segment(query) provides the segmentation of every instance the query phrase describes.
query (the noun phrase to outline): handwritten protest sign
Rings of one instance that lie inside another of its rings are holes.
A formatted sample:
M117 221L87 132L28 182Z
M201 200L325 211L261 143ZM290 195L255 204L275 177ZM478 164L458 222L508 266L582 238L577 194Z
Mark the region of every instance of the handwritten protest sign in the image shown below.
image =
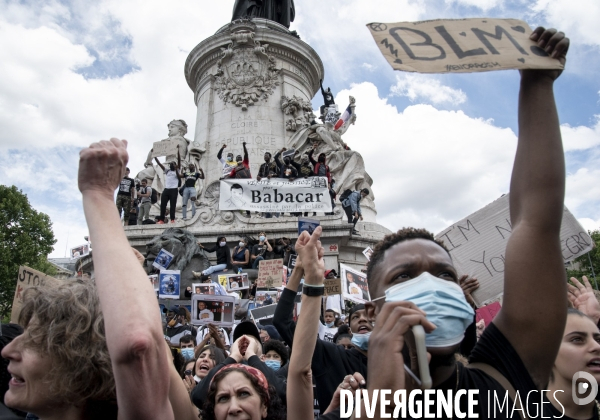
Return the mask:
M177 148L178 142L173 140L164 140L153 143L152 155L153 159L155 157L175 155L177 154Z
M23 303L23 293L29 288L38 286L41 287L51 287L58 284L59 280L38 271L25 266L20 266L17 278L17 283L15 293L13 300L11 316L11 323L18 323L18 318L20 314Z
M498 299L503 294L505 254L506 245L512 229L509 211L509 195L505 195L483 208L439 233L435 238L443 240L450 252L455 266L460 274L468 274L478 279L481 287L472 294L477 305L481 306ZM563 213L560 235L562 252L564 261L568 262L590 251L593 243L588 234L565 206ZM540 287L543 287L543 279L540 279Z
M371 23L367 25L375 41L389 64L396 70L425 73L475 72L510 69L561 69L565 67L556 59L550 58L547 53L528 37L533 32L526 22L514 19L478 19L434 20L415 22L383 23Z
M258 277L256 281L257 288L269 288L278 287L282 285L283 278L282 277L283 263L283 259L276 259L272 260L261 260L259 263L259 268Z
M368 285L366 274L352 268L343 264L340 264L340 272L343 290L342 291L344 298L359 303L364 303L370 300Z
M280 178L264 178L259 181L254 179L229 179L221 180L220 187L219 210L246 210L264 212L300 212L308 211L331 212L332 208L329 193L327 177L311 177L309 178L300 178L293 181Z
M325 293L327 296L336 295L340 295L342 292L341 279L337 278L338 279L325 279L324 281Z

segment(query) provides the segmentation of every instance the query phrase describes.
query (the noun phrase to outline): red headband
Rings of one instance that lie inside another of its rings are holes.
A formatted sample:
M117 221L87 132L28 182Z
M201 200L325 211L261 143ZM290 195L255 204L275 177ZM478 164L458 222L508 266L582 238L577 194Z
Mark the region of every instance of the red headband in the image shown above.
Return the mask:
M215 374L211 380L209 388L211 387L215 377L220 373L230 369L239 368L243 369L258 380L259 386L265 390L267 395L267 400L269 397L268 382L264 374L259 370L251 366L239 363L235 363L237 364L232 364L224 366Z

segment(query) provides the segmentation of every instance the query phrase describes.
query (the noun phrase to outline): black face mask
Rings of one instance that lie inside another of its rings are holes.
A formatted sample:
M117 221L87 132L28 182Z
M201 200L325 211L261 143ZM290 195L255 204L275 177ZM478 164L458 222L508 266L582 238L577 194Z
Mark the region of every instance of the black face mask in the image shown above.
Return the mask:
M289 158L285 158L284 161L284 162L286 165L290 165L291 160Z
M320 163L324 163L325 162L325 158L324 156L320 156L318 160Z
M174 164L170 164L169 167L171 171L175 171L175 166Z

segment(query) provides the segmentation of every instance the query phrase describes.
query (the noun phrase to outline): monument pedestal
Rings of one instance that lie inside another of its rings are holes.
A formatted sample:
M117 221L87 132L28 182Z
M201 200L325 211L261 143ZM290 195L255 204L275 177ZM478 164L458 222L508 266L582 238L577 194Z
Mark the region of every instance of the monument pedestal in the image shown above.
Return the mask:
M367 175L361 155L347 148L340 137L356 119L356 115L339 129L334 131L331 123L320 124L313 113L311 100L319 90L320 82L324 77L324 69L320 58L314 50L283 26L273 21L258 18L238 20L226 25L196 46L189 55L185 64L185 77L194 94L194 99L197 109L193 144L199 150L205 150L199 164L206 176L198 195L196 215L185 222L178 211L176 224L127 226L125 230L132 246L145 253L145 245L170 226L187 230L205 245L214 244L219 236L225 236L230 244L236 244L239 237L258 237L258 233L265 232L273 246L280 237L297 238L297 217L262 218L255 214L248 217L245 211L220 211L218 207L222 165L216 155L224 144L223 159L229 151L235 155L243 155L242 143L246 141L252 176L256 177L266 151L274 155L284 147L304 153L312 147L313 142L319 142L316 154L325 153L339 194L346 189L370 188L371 194L360 202L365 222L359 222L356 227L362 236L350 236L351 228L338 201L332 216L316 216L322 225L326 268L339 270L339 262L360 270L367 261L361 251L368 246L372 246L391 231L376 223L376 211L371 187L373 180ZM354 98L350 98L350 106L355 107Z

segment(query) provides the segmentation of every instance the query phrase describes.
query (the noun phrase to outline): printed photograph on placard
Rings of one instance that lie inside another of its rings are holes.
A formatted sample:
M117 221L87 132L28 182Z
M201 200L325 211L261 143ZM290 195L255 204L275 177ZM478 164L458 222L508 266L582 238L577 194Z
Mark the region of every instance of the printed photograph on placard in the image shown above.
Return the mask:
M367 261L370 261L372 253L373 253L373 249L370 247L368 247L362 251L363 255L366 257Z
M351 300L358 303L365 303L366 301L370 301L367 278L366 274L352 268L343 264L340 264L341 282L342 282L343 294L344 298Z
M148 277L152 285L154 290L158 292L159 290L159 276L156 274L152 275L149 275Z
M192 286L193 292L194 294L215 295L216 293L216 284L214 283L193 283Z
M180 293L180 270L162 270L159 275L159 299L179 299Z
M156 257L152 265L154 267L160 270L165 270L168 268L172 261L174 257L174 255L162 248Z
M231 326L234 322L234 311L235 297L229 296L203 295L198 295L194 294L192 298L192 324L200 325L210 323L220 326Z
M84 244L73 248L71 248L71 258L76 259L74 258L78 258L89 255L90 252L88 244Z
M275 291L257 291L256 294L255 298L256 306L265 306L273 304L277 302L279 293L276 289Z
M247 272L235 275L227 275L227 290L229 291L247 289L249 288L249 281Z
M311 219L302 217L298 217L298 233L299 235L304 231L306 231L310 234L312 234L316 228L320 225L320 221L316 219Z

